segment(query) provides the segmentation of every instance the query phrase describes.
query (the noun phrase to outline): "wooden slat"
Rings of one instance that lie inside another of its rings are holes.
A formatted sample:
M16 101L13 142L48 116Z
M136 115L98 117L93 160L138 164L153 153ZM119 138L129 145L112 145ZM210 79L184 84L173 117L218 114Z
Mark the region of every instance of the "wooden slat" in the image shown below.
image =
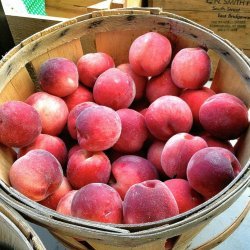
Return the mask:
M26 69L27 68L22 68L12 79L12 80L1 89L1 85L0 88L0 104L11 100L19 100L23 101L24 100L35 91L35 86L28 73Z
M77 61L83 54L81 43L82 42L78 39L74 40L72 40L72 41L59 46L56 48L49 51L38 57L31 62L37 74L39 73L39 69L42 63L49 59L56 57L63 57L71 60L76 63Z
M241 75L237 72L233 66L221 58L215 73L211 88L217 92L225 92L230 93L238 97L245 102L245 103L249 108L250 106L250 79L247 80L249 84L246 84L246 79L243 79Z
M9 170L12 165L16 159L16 154L14 150L13 149L1 144L0 145L0 179L5 182L5 183L9 185L9 178L8 176Z

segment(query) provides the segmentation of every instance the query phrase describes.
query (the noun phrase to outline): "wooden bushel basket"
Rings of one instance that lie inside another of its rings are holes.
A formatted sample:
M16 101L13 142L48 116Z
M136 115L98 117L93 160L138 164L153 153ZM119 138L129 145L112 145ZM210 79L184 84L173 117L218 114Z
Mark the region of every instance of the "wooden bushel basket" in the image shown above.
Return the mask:
M140 35L149 31L156 31L168 37L174 45L174 53L184 47L201 46L207 49L209 53L216 55L217 59L212 61L215 71L212 75L212 88L217 92L227 92L238 96L249 108L250 102L250 64L248 58L232 44L218 36L211 31L185 18L164 12L159 9L120 9L109 11L99 11L77 17L51 27L28 38L11 50L0 62L0 103L10 100L24 100L35 91L35 84L40 64L47 59L57 56L66 57L76 62L80 56L89 52L100 51L108 53L114 58L116 65L128 62L128 50L133 40ZM9 186L8 171L14 160L11 149L1 146L0 151L0 197L30 220L47 228L67 245L75 249L164 249L166 240L175 236L179 236L174 244L173 249L182 249L186 247L194 236L211 220L226 209L240 196L250 183L250 129L247 130L239 149L238 156L243 168L239 175L221 192L201 205L187 212L171 218L155 222L135 225L119 225L99 223L61 215L27 198ZM75 238L83 240L78 242Z
M28 250L47 250L36 233L24 218L12 208L6 204L0 199L0 249L5 249Z

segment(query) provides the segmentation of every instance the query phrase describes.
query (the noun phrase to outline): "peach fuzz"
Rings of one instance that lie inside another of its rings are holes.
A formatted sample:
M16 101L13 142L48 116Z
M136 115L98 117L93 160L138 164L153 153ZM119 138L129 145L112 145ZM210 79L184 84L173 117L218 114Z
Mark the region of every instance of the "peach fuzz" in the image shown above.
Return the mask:
M163 72L170 62L172 54L172 47L170 42L168 38L156 32L148 32L136 38L131 45L129 52L129 62L131 66L133 71L135 71L138 75L145 76L153 76L158 75Z
M106 223L113 223L118 224L122 223L122 201L118 193L111 187L106 184L100 183L92 183L83 187L76 192L73 199L71 208L72 216L77 217L84 219Z
M49 59L42 64L40 68L39 75L39 82L43 91L56 96L60 97L64 97L73 93L77 88L79 83L78 82L79 78L77 68L73 61L60 57Z
M90 53L86 54L79 58L78 63L77 61L77 66L79 74L79 78L82 84L83 84L88 87L93 87L97 78L104 72L109 69L115 67L115 65L114 61L112 57L106 53L100 52L96 52L94 53Z
M107 70L98 77L93 88L93 95L94 99L97 104L104 105L116 110L129 107L133 101L135 97L136 91L135 84L133 80L130 75L116 68L112 68Z
M226 93L222 93L211 96L207 99L202 105L199 112L199 116L200 122L203 128L211 135L220 139L229 140L235 139L241 136L246 130L249 125L248 114L248 110L246 106L240 99L233 95Z
M89 152L82 149L75 152L70 158L68 162L67 169L67 176L69 183L74 187L72 188L78 189L90 183L107 183L110 177L111 169L111 165L109 160L105 153L101 152Z
M162 182L158 180L149 180L134 185L128 190L125 196L123 204L123 211L124 223L129 224L135 224L151 222L160 220L175 216L179 214L178 206L175 199L173 195L167 186Z
M151 103L146 112L145 117L146 124L151 134L156 138L161 141L165 141L173 135L177 133L184 132L189 132L192 126L193 120L192 113L189 107L183 100L178 97L174 96L162 96L157 99L152 103Z
M45 199L39 202L40 204L54 210L58 209L57 208L57 206L62 197L72 190L72 188L68 181L66 177L63 177L62 183L61 184L55 192L50 195Z
M193 90L187 89L183 91L179 97L186 102L189 106L192 112L193 118L193 125L198 128L200 128L201 127L199 119L199 111L201 106L205 101L207 99L211 96L215 94L215 93L212 89L205 87L200 88L202 89Z
M145 120L143 115L142 115L138 112L132 109L121 109L116 111L119 116L121 121L122 130L121 128L121 134L117 142L114 144L113 148L114 150L126 153L134 153L142 149L143 145L146 140L148 136L148 130L146 126Z
M69 111L70 111L77 105L84 102L92 102L93 100L93 95L91 91L85 87L81 85L79 85L77 89L71 94L63 98L67 106Z
M140 99L144 96L146 84L148 82L148 78L143 76L141 76L135 73L132 69L130 64L128 63L124 63L126 64L122 64L118 66L117 67L117 68L126 73L129 74L134 81L136 90L135 99L135 100L139 100Z
M77 190L72 190L70 191L63 196L60 200L57 206L56 211L61 214L68 216L72 216L71 211L72 200L73 200L75 193L76 195Z
M223 189L238 175L241 170L241 166L239 162L235 156L228 150L223 148L217 147L209 147L200 150L193 155L188 164L187 171L187 178L189 183L192 188L208 199L212 197L218 193Z
M121 132L121 121L119 115L112 109L108 107L104 106L93 106L88 108L81 112L76 121L77 137L79 145L84 149L88 151L102 151L112 147L118 140L120 136Z
M3 103L0 107L0 143L10 147L23 147L28 145L33 142L36 138L41 132L42 128L40 117L37 111L31 106L21 101L10 101Z
M149 102L151 103L161 96L168 95L179 96L180 92L181 94L181 89L176 86L173 82L171 77L171 73L169 68L168 68L159 75L152 77L148 82L146 86L146 96Z
M63 180L63 174L61 166L57 159L53 155L47 151L40 149L36 149L30 151L26 154L20 158L15 161L11 167L9 173L9 177L11 185L15 189L27 197L35 201L40 201L44 199L53 193L58 189L61 184Z
M158 179L158 173L155 167L146 159L142 157L134 155L126 155L119 158L112 163L112 169L111 167L112 174L116 182L116 183L111 184L112 187L116 189L116 190L120 195L122 199L123 199L128 189L133 185L147 180Z
M42 133L57 136L55 135L59 135L62 131L67 122L68 112L69 114L67 106L63 100L59 97L49 94L45 92L36 92L28 97L25 102L30 105L34 107L37 111L39 113L42 124Z
M171 74L173 82L180 88L195 89L199 89L209 80L211 68L211 63L210 58L205 50L201 48L184 48L179 51L174 57L172 61L171 68Z
M77 139L76 121L80 113L87 108L93 106L97 105L96 103L92 102L83 102L83 103L76 105L69 113L67 121L67 125L68 131L71 136L73 139Z
M55 156L62 166L64 166L66 164L67 158L67 150L66 146L64 142L61 138L58 137L45 134L40 134L35 140L35 141L27 146L20 149L18 153L18 158L19 158L24 155L31 150L36 149L43 149L49 152L53 155Z
M198 136L193 136L187 133L179 133L172 136L166 143L163 149L161 156L161 162L162 168L167 176L171 178L179 178L186 179L186 171L188 163L192 156L199 150L207 147L205 140Z
M147 153L147 159L156 167L158 171L161 175L165 176L165 173L162 168L161 161L161 156L163 149L165 145L165 142L160 141L156 140L154 140L152 144L149 147Z
M179 213L182 213L187 211L199 205L204 202L204 199L201 194L200 194L191 188L187 180L181 179L171 179L164 182L169 189L172 193L177 203L179 209Z

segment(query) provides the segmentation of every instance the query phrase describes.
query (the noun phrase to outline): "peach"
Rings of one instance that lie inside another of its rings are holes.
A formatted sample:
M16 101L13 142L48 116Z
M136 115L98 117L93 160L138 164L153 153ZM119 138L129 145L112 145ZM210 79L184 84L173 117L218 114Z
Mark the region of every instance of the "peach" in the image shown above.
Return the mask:
M93 100L93 95L91 91L85 87L81 85L79 85L77 89L71 94L63 98L70 112L76 105L77 105L84 102L92 102Z
M167 186L162 182L158 180L148 180L134 185L128 190L125 196L123 204L123 211L124 223L129 224L135 224L151 222L160 220L175 216L179 214L178 206L175 199L173 195Z
M163 149L165 145L165 142L160 141L156 140L154 140L152 144L149 147L147 153L147 159L156 167L158 171L161 175L165 175L165 173L162 168L161 163L161 156Z
M204 129L213 136L220 139L229 140L238 138L247 128L249 124L248 117L248 110L245 104L237 97L227 93L222 93L211 96L207 99L202 105L199 112L199 116L200 122Z
M186 171L188 163L192 156L199 150L207 147L205 140L198 136L193 136L187 133L179 133L172 136L166 143L163 149L161 157L161 162L162 168L168 177L173 178L179 178L186 179Z
M59 97L49 94L45 92L36 92L28 97L26 100L26 103L32 106L36 109L40 116L42 124L42 133L52 135L57 135L61 133L63 129L67 122L68 113L68 109L67 106L63 100Z
M58 189L62 182L63 178L63 174L61 166L57 159L53 155L47 151L40 149L36 149L30 151L26 154L15 161L11 167L9 173L9 179L11 184L13 188L29 198L35 201L40 201L44 199L53 193Z
M169 68L168 68L159 75L152 77L148 82L146 86L146 96L150 103L151 103L161 96L168 95L179 96L181 89L176 86L173 82L171 77L171 73Z
M83 187L76 192L73 199L71 208L72 216L77 217L84 219L101 222L108 223L114 223L118 224L122 223L122 201L119 195L113 188L106 184L100 183L92 183Z
M56 96L60 97L64 97L71 94L76 90L78 86L78 82L79 78L77 68L73 61L60 57L49 59L42 64L40 68L39 75L39 82L43 91Z
M93 106L88 108L81 112L76 121L77 136L79 145L84 149L88 151L102 151L112 147L118 140L120 136L121 132L121 121L119 115L112 109L108 107L102 106Z
M215 93L212 89L205 87L203 87L200 89L193 90L189 89L185 89L181 94L179 97L186 102L189 106L192 112L193 118L193 125L199 128L201 127L199 119L199 111L201 106L205 101L207 99L211 96L215 94Z
M87 108L93 106L98 105L93 102L84 102L75 106L69 113L67 123L67 127L70 134L73 139L77 139L76 122L77 119L80 113Z
M117 68L126 73L129 74L134 81L136 90L135 99L136 100L137 100L141 99L144 95L146 84L148 80L148 78L143 76L141 76L135 73L132 69L130 64L128 63L124 63L126 64L122 64L118 66L117 67Z
M240 164L236 157L228 150L223 148L217 147L209 147L200 150L193 155L188 164L187 169L187 178L191 187L202 195L208 199L212 197L218 193L228 185L238 174L241 170Z
M45 134L40 134L35 140L34 142L25 147L23 147L19 150L18 154L18 158L19 158L24 155L31 150L36 149L42 149L46 150L56 157L62 166L64 166L67 160L67 150L66 146L64 142L61 138L58 137Z
M142 76L153 76L158 75L163 72L170 62L172 54L172 47L170 42L168 38L156 32L148 32L136 38L131 45L129 52L129 62L131 66L133 71Z
M0 143L10 147L23 147L28 145L33 142L36 138L41 132L42 128L40 117L37 111L31 106L23 102L19 101L8 101L0 106Z
M72 188L68 181L66 177L63 177L62 183L61 184L55 192L50 195L45 199L39 202L40 204L54 210L58 209L57 208L57 206L62 197L72 190Z
M116 182L116 183L110 185L120 194L120 195L122 199L123 199L128 189L133 185L147 180L154 179L158 179L158 173L155 167L146 159L142 157L134 155L126 155L119 158L112 163L112 174Z
M83 149L79 146L81 145L76 144L70 148L68 152L68 159L77 151Z
M104 105L116 110L124 108L128 108L134 100L136 91L135 84L131 76L116 68L112 68L107 70L98 77L93 88L93 95L94 99L97 104Z
M151 103L146 112L145 117L146 124L151 134L156 138L161 141L165 141L173 135L177 133L184 132L189 132L192 126L193 119L191 110L187 104L183 100L178 97L174 96L162 96L157 99L152 103Z
M187 180L181 179L171 179L164 182L169 189L172 193L177 203L179 209L179 213L182 213L187 211L199 205L204 202L204 198L197 192L191 188Z
M126 153L133 153L138 151L142 149L143 145L146 140L148 136L148 132L144 118L140 113L132 109L119 109L121 110L117 110L117 114L118 114L121 120L122 130L121 129L121 134L118 140L114 145L113 148L114 150Z
M78 189L90 183L107 183L110 177L111 169L111 165L109 160L105 153L101 152L89 152L83 149L82 149L75 152L69 159L67 167L67 177L70 184L76 189Z
M233 153L234 153L234 148L231 143L230 141L224 140L219 139L214 137L210 135L205 133L206 134L201 134L200 136L205 140L209 148L210 147L221 147L227 149Z
M93 87L96 80L99 76L101 74L105 71L116 66L111 56L105 53L101 52L97 52L95 53L89 53L84 55L79 59L77 63L77 67L79 74L79 76L80 82L89 87Z
M56 209L57 212L67 216L72 216L71 211L72 200L73 200L75 193L76 195L77 190L71 190L62 197L59 202Z
M171 74L173 82L180 88L197 89L201 88L209 79L210 75L211 67L211 63L210 58L205 50L201 48L184 48L179 51L174 57L171 66Z

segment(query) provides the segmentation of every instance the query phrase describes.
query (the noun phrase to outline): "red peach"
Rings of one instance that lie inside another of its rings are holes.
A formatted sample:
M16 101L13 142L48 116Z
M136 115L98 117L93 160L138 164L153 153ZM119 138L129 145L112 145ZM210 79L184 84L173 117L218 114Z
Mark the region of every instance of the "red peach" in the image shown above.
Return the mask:
M126 73L116 68L112 68L107 70L98 77L95 83L93 90L93 96L96 103L98 104L107 106L116 110L129 107L133 101L135 97L136 90L135 88L135 84L132 78Z
M63 179L63 174L61 166L57 159L53 155L47 151L40 149L36 149L30 151L26 154L20 158L15 161L11 167L9 173L9 177L12 187L24 195L31 199L35 201L40 201L44 199L56 191L59 187Z
M118 140L114 145L113 148L114 150L126 153L133 153L139 151L142 147L148 136L148 131L145 122L144 117L138 112L132 109L119 109L121 110L117 110L117 115L118 114L121 120L122 130L121 129L121 134Z
M89 53L84 55L78 60L77 65L80 81L85 85L89 87L93 87L96 80L99 76L101 74L110 68L114 68L115 64L111 56L105 53L101 52L98 52L94 53Z
M192 113L189 107L183 100L178 97L174 96L162 96L157 99L152 103L150 105L145 115L146 124L149 130L154 137L160 140L165 141L173 135L177 133L184 132L189 132L192 126L193 119L192 117Z
M168 95L179 96L181 89L176 86L173 82L171 77L171 73L169 68L168 68L159 75L152 77L148 82L146 86L146 96L150 103L151 103L161 96Z
M142 157L133 155L126 155L119 158L112 163L112 174L116 181L117 182L111 185L111 186L116 189L116 190L120 195L122 199L123 199L128 189L134 184L142 182L147 180L154 179L158 179L158 174L156 169L152 164L152 163Z
M199 128L201 127L199 119L199 111L201 106L205 101L207 99L211 96L215 94L215 93L212 89L205 87L200 88L202 89L192 90L188 89L184 90L180 96L179 97L186 102L189 106L192 112L193 118L193 125Z
M160 141L156 140L149 146L147 153L147 158L157 169L160 174L165 175L165 173L162 168L161 163L161 156L163 149L165 145L165 142Z
M61 184L55 192L50 195L45 199L39 202L40 204L54 210L58 209L57 208L57 206L62 197L72 190L72 188L69 183L66 177L63 177L62 183Z
M63 167L67 160L67 150L66 146L64 142L61 138L58 137L45 134L40 134L35 140L35 141L27 146L20 149L18 153L18 158L19 158L24 155L31 150L36 149L43 149L49 152L53 155L54 155Z
M76 121L77 136L79 145L84 149L88 151L102 151L112 147L116 143L120 136L121 132L121 121L119 115L115 111L108 107L102 106L93 106L88 108L81 112Z
M67 176L68 180L72 186L76 189L78 189L90 183L107 183L110 177L111 169L111 165L109 160L105 153L101 152L89 152L83 149L75 152L70 158L68 162L67 169Z
M39 77L39 82L43 90L48 93L60 97L64 97L73 93L77 89L78 85L78 80L79 78L77 68L73 61L69 60L69 59L57 57L59 58L55 58L49 59L42 64L40 68Z
M199 205L203 202L204 202L204 199L201 195L191 188L187 180L181 179L171 179L164 182L172 193L177 203L179 209L179 213L182 213L187 211Z
M178 206L175 199L173 195L166 185L162 182L158 180L149 180L134 185L128 190L125 196L123 204L123 209L124 223L131 224L135 224L151 222L160 220L175 216L179 214Z
M133 80L135 84L136 92L135 96L135 100L137 100L141 99L144 95L146 83L147 83L148 79L147 77L141 76L135 73L132 69L130 64L128 63L124 63L126 64L122 64L118 66L117 67L117 68L126 73L130 75Z
M76 105L77 105L84 102L92 102L93 100L93 95L91 91L85 87L80 85L79 85L77 89L71 94L63 98L70 112Z
M180 88L197 89L201 88L209 79L210 75L211 67L211 63L210 58L205 50L201 48L184 48L177 53L174 57L171 66L171 74L173 82Z
M170 62L172 54L172 49L170 41L164 36L156 32L149 32L140 36L134 40L130 48L129 53L129 62L131 65L133 71L135 71L138 75L145 76L153 76L158 75L163 72L163 70L167 67Z
M31 106L23 102L19 101L8 101L0 106L0 143L10 147L23 147L28 145L33 142L36 138L41 132L42 128L40 117L37 111Z
M204 129L213 136L222 139L229 140L238 138L247 128L249 124L248 119L248 110L245 104L237 97L227 93L222 93L211 96L207 99L202 105L199 112L199 116L200 122Z
M68 158L69 160L71 156L77 151L83 149L80 147L81 146L77 144L73 146L69 149L68 154Z
M231 143L230 141L224 140L219 139L212 136L208 134L201 134L200 136L205 140L209 148L210 147L221 147L227 149L233 153L234 153L234 148Z
M43 92L36 92L30 96L26 99L26 103L29 104L35 108L39 114L41 119L42 125L42 133L47 134L53 135L57 135L61 133L63 129L66 124L68 115L68 110L67 106L63 100L59 97Z
M208 146L205 140L198 136L193 136L187 133L179 133L172 136L166 143L163 149L161 157L161 162L162 168L168 177L173 178L179 178L186 179L186 171L188 163L192 156L198 151Z
M188 164L187 169L187 178L191 187L198 192L208 199L220 192L223 189L236 177L241 170L240 164L236 157L228 150L223 148L217 147L209 147L200 150L193 155Z
M77 192L74 196L71 207L72 215L73 216L89 220L107 223L114 223L118 224L122 223L122 201L118 193L111 187L106 184L100 183L92 183L83 187L79 190Z
M77 119L80 113L87 108L93 106L98 105L93 102L83 102L83 103L76 105L69 113L67 123L67 127L70 134L73 139L77 139L76 122Z
M71 211L72 200L73 200L75 193L76 195L77 190L71 190L62 197L59 202L56 209L57 212L67 216L72 216Z

